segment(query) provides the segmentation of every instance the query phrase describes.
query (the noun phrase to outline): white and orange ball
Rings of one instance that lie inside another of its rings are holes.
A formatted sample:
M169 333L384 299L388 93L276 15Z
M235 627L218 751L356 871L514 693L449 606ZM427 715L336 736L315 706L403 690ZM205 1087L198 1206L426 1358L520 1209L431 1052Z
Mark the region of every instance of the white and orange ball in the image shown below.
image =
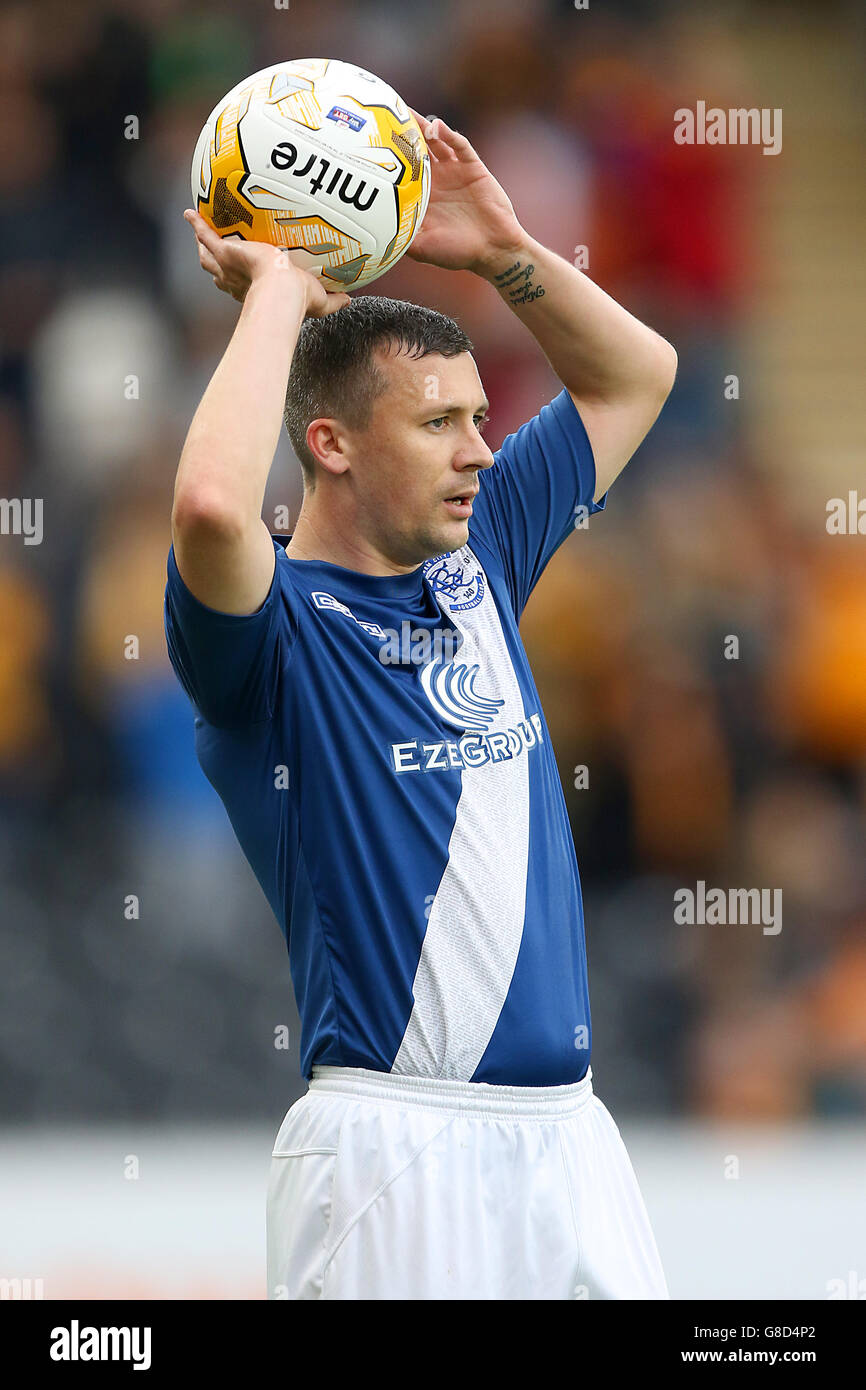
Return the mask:
M326 289L337 291L357 289L371 283L396 263L412 243L426 212L430 191L430 159L422 132L408 107L392 87L362 68L341 61L319 58L289 61L262 70L237 85L215 106L196 143L191 176L193 205L221 236L235 236L289 248L291 259L302 268L320 273Z

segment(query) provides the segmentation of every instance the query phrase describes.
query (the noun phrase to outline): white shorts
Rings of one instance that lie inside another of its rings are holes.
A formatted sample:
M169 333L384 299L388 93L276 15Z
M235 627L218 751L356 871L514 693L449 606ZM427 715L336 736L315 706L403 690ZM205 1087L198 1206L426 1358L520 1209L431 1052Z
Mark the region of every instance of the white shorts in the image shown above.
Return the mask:
M272 1299L420 1300L433 1299L669 1299L656 1245L635 1175L616 1124L592 1090L591 1069L579 1083L554 1087L514 1087L411 1077L351 1068L315 1067L308 1092L288 1110L277 1137L271 1162L267 1204L268 1297Z

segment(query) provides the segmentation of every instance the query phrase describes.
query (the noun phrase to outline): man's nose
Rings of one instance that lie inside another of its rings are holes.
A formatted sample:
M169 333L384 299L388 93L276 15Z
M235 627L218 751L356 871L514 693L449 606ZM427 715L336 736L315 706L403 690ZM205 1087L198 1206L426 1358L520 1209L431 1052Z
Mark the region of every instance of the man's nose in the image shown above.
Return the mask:
M454 461L454 467L460 470L475 469L483 470L493 466L495 459L489 448L481 437L476 435L475 439L468 441L458 454Z

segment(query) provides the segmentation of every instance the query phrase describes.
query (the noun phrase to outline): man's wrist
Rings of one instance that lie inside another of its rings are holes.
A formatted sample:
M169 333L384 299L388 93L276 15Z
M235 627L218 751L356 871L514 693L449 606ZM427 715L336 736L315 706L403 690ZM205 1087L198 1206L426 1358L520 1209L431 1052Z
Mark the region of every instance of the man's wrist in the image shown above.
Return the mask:
M522 229L517 228L513 240L494 242L475 263L470 267L472 271L493 284L497 276L502 274L518 259L525 261L529 248L533 244L532 239Z
M543 248L527 234L522 239L509 248L492 253L485 263L484 277L498 291L509 306L515 308L529 303L544 296L545 289L539 278L539 258Z
M293 273L295 268L286 259L276 260L273 266L258 274L252 279L243 301L274 300L284 303L288 312L295 311L303 320L309 306L309 291L302 277Z

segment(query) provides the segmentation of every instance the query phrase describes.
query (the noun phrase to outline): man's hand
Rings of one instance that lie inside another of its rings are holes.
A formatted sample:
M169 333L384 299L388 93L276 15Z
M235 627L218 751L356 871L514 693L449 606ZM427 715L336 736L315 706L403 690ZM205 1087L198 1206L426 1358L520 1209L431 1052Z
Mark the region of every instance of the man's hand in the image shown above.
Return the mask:
M421 229L406 253L412 259L450 269L466 269L485 275L493 261L497 263L521 244L524 235L508 196L483 163L467 139L438 118L431 121L411 110L426 139L431 158L432 183L429 204Z
M352 302L346 292L328 292L316 275L297 266L291 261L287 250L262 242L220 237L199 214L188 208L183 215L192 228L196 238L200 263L212 277L217 287L242 304L253 281L273 271L298 277L298 283L303 285L306 298L305 316L324 317Z

